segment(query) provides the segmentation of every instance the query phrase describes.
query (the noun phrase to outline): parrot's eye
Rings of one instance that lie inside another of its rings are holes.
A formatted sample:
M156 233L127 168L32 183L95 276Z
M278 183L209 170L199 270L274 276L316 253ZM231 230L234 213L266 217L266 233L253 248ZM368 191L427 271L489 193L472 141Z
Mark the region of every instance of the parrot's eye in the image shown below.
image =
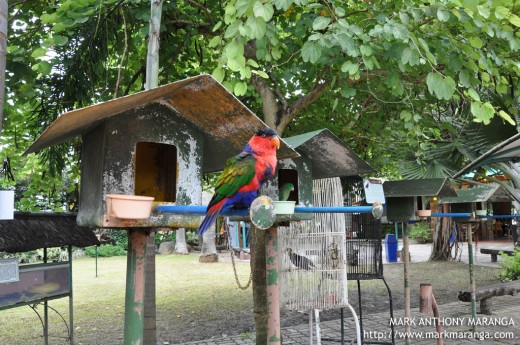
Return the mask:
M265 134L260 135L263 137L261 138L265 138L268 136Z

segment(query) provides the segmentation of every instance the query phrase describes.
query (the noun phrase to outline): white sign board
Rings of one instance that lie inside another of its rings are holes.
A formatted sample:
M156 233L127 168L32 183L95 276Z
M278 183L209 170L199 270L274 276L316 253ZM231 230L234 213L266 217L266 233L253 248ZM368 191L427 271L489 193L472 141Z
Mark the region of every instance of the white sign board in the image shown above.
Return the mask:
M13 258L14 259L0 259L0 284L4 283L19 282L19 268L17 259Z
M364 192L365 190L366 201L368 204L372 204L376 202L379 202L383 204L386 202L383 189L383 181L378 179L364 179L363 182Z

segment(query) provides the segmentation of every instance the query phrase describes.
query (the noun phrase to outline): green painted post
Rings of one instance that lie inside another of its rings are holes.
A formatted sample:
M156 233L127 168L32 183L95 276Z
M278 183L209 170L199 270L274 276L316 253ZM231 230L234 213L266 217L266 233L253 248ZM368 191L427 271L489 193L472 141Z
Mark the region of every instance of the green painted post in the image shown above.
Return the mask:
M279 281L279 267L278 254L277 227L273 226L267 230L266 243L266 268L267 290L268 322L267 330L268 332L268 345L281 345L280 314L280 304Z
M473 320L472 325L472 331L475 332L476 330L476 324L475 324L477 320L476 309L475 281L474 276L474 262L472 236L472 228L469 223L466 228L467 232L468 245L469 267L470 278L471 296L471 316Z
M143 345L144 321L144 303L145 281L145 265L147 236L147 232L142 229L128 229L127 275L126 284L125 311L124 340L124 345Z

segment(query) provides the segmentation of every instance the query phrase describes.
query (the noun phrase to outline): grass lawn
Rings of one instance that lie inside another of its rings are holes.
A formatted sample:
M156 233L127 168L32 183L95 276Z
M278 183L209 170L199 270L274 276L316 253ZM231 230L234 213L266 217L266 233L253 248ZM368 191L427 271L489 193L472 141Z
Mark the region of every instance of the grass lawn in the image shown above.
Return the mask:
M178 256L158 256L156 258L156 283L158 328L168 318L178 319L195 318L203 319L209 322L237 309L251 310L252 300L252 289L244 291L238 289L235 282L231 265L227 263L203 264L198 263L198 255ZM95 259L86 257L73 260L74 326L75 344L121 344L123 336L126 268L126 257L98 258L98 278L95 277ZM38 316L27 306L0 311L0 345L22 345L43 344L43 330ZM50 314L50 335L66 336L66 329L63 322L52 310ZM68 322L68 298L49 301L49 305L58 310ZM238 273L242 281L248 280L250 270L249 264L237 264ZM52 337L49 344L68 344L65 340ZM38 308L43 318L43 307Z
M241 291L236 285L230 262L201 265L198 261L198 253L186 256L156 256L157 302L157 337L161 344L174 344L184 341L209 338L226 334L247 333L252 328L252 290ZM126 270L126 257L98 258L98 278L95 277L95 259L87 257L73 260L74 313L75 345L121 345L123 340L124 306ZM457 262L412 263L410 272L413 304L418 301L418 283L433 283L436 297L440 303L455 301L457 292L469 288L468 264ZM0 311L0 345L43 345L42 328L39 317L27 306ZM368 299L365 305L367 313L376 312L387 292L380 280L363 282L363 297ZM396 308L402 307L402 264L385 265L384 272L393 294ZM498 268L478 266L475 271L477 284L486 284L496 282L498 278ZM66 337L66 328L57 315L50 311L50 335ZM68 298L50 301L50 305L61 313L68 322ZM247 281L250 271L249 263L237 263L238 274L243 284ZM356 282L349 282L349 299L356 303ZM69 344L65 339L52 337L49 343L53 345ZM296 317L285 322L305 322L306 318ZM38 311L43 315L41 306Z

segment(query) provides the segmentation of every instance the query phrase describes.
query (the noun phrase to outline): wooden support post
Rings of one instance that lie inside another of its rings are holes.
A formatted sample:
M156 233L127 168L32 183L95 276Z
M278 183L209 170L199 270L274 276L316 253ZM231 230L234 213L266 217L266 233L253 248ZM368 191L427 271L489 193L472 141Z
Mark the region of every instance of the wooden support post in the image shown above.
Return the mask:
M472 325L472 331L475 332L476 330L476 291L474 275L474 258L473 251L472 234L471 227L467 227L467 232L468 252L469 262L470 284L471 290L471 316L473 320Z
M281 345L280 314L279 270L279 264L277 251L278 247L277 234L277 227L275 226L267 229L266 240L266 268L267 290L268 322L267 328L268 332L268 345Z
M124 345L143 345L144 319L144 304L145 282L145 275L146 267L145 263L146 255L147 232L142 229L128 229L127 275L126 280L125 315L124 334Z
M410 297L409 274L409 238L406 220L403 224L403 247L404 279L404 314L405 320L411 320ZM411 331L411 327L410 322L407 322L405 326L405 345L411 345L409 335Z

